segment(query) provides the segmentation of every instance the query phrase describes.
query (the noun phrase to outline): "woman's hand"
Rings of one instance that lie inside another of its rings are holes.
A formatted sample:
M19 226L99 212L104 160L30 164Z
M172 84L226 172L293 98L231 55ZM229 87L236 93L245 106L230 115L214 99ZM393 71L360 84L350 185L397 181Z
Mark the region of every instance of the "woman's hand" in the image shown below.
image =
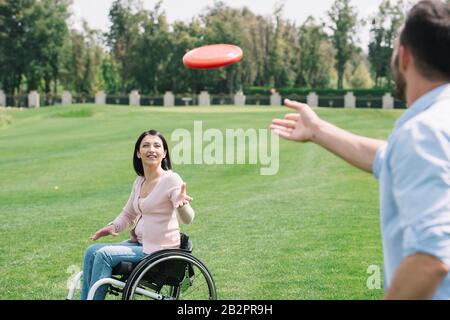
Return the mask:
M116 237L114 236L118 236L118 234L119 233L115 232L115 226L113 225L109 225L98 230L95 234L90 237L91 238L89 239L94 241L102 237L110 235Z
M186 192L186 183L183 182L180 193L177 198L175 204L175 208L179 208L184 206L190 203L193 199L193 198L187 195Z

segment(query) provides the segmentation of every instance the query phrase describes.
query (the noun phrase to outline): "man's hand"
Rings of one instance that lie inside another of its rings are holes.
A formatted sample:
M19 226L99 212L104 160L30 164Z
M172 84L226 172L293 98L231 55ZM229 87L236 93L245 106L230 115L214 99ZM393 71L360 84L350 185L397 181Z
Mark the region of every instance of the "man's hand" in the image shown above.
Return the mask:
M283 138L288 140L292 140L300 142L304 142L311 141L314 137L314 130L315 128L321 120L313 110L308 105L286 99L284 101L286 106L295 110L298 112L285 115L284 119L273 119L270 127L273 132Z
M180 193L177 198L175 204L175 208L183 207L184 206L190 203L193 199L193 198L187 195L186 192L186 183L183 182Z
M385 299L395 300L414 299L431 299L434 295L439 286L449 271L448 266L435 257L427 254L419 253L406 257L398 268L392 281L389 289L385 296Z
M285 139L301 142L311 141L321 146L356 167L368 172L372 172L373 162L376 153L379 148L386 143L385 141L368 138L356 135L335 126L330 123L319 118L317 115L308 105L286 99L284 104L288 107L298 111L298 113L288 114L282 119L273 119L270 127L273 133Z
M111 225L107 226L98 230L95 234L90 237L91 238L89 239L94 241L102 237L110 235L115 236L113 237L118 236L118 233L115 232L115 227L114 225Z

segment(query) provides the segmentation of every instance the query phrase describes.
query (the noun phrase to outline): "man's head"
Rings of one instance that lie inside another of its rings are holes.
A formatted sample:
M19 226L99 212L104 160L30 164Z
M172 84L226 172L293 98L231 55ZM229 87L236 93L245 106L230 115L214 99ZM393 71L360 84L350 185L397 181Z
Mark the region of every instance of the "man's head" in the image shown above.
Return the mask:
M424 0L415 5L408 14L404 25L400 31L399 37L395 46L392 61L393 78L397 86L397 96L402 99L405 99L405 94L408 83L408 78L405 74L408 67L414 68L417 73L426 80L434 82L445 81L450 81L450 5L439 0Z

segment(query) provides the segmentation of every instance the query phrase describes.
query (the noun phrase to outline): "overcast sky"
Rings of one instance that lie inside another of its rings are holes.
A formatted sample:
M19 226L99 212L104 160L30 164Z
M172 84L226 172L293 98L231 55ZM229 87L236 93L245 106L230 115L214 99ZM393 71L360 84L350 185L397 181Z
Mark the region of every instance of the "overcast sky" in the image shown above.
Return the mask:
M284 14L285 18L296 21L297 25L303 23L308 16L311 15L318 19L326 17L326 13L330 8L334 0L239 0L223 0L227 5L238 8L245 6L251 9L254 13L264 15L270 15L277 3L284 3ZM106 31L109 27L108 13L113 0L73 0L73 11L77 20L85 19L92 28L99 29ZM177 20L189 21L192 17L197 16L202 13L207 6L211 6L214 2L213 0L163 0L163 8L170 22ZM378 6L382 0L351 0L352 5L356 7L359 18L371 16L376 13ZM359 37L363 44L367 44L369 37L367 27L360 30ZM146 9L150 9L154 7L156 0L143 0Z

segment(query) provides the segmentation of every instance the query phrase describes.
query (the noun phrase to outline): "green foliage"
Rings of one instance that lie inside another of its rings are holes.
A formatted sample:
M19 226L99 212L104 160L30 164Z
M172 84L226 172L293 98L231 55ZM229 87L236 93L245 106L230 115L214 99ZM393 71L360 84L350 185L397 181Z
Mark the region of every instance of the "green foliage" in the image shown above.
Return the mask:
M371 36L372 38L369 44L369 59L371 63L371 68L374 75L376 86L383 86L381 85L393 86L390 64L395 40L399 28L404 21L406 12L405 5L403 0L398 0L396 4L392 4L390 0L385 0L380 4L378 13L372 19Z
M114 63L110 69L102 63L104 62L107 66L108 61L101 47L98 42L99 35L98 31L92 30L84 22L82 31L71 30L70 37L65 45L65 55L63 63L63 69L62 82L65 88L74 92L84 94L95 94L96 91L107 85L114 85L114 81L117 81L117 76L114 72Z
M344 74L346 65L354 50L354 36L356 32L357 16L354 7L350 6L350 0L335 0L328 14L330 21L331 21L329 27L332 31L331 39L336 50L335 59L335 65L338 76L337 88L342 90L344 83Z
M353 89L372 88L374 83L371 77L370 68L370 64L365 56L359 50L355 50L352 55L350 59L347 63L344 75L344 85L346 88Z
M301 87L309 87L313 88L320 87L327 87L331 85L330 80L330 72L334 66L334 50L325 33L322 26L316 23L313 17L309 17L299 30L299 39L300 53L298 57L299 67L296 84Z
M336 0L328 12L328 23L317 22L312 16L299 26L283 17L284 7L282 3L276 5L271 16L257 15L247 8L233 8L217 0L191 21L168 23L161 1L157 1L152 9L144 8L142 0L116 0L111 3L109 14L111 26L106 34L90 29L85 22L81 30L68 30L67 25L69 0L0 0L0 86L8 94L36 89L40 91L58 93L63 89L86 95L92 95L100 89L110 94L127 94L134 89L145 95L161 94L169 90L182 94L192 94L204 90L214 93L233 93L240 89L254 86L274 88L367 88L373 86L372 76L377 87L390 87L389 62L396 30L403 17L402 0L395 5L386 0L381 6L372 28L373 40L369 48L369 57L354 43L358 24L355 9L350 6L350 0ZM212 43L230 43L240 46L244 52L244 60L225 68L209 70L193 70L183 67L182 57L189 49Z
M102 81L105 92L109 94L113 94L120 91L120 79L119 68L115 60L108 54L104 54L101 64L101 69Z
M0 80L6 92L11 93L19 90L23 76L27 82L27 91L40 89L41 79L44 83L43 91L50 92L52 80L54 84L54 92L56 91L58 78L60 74L60 61L62 54L63 43L68 34L66 21L69 16L68 9L70 1L66 0L21 0L17 1L5 0L0 3Z
M27 34L30 30L30 18L33 7L35 1L27 0L8 0L0 2L0 76L2 87L6 93L13 93L20 88L22 77L27 70L30 51L32 52Z

